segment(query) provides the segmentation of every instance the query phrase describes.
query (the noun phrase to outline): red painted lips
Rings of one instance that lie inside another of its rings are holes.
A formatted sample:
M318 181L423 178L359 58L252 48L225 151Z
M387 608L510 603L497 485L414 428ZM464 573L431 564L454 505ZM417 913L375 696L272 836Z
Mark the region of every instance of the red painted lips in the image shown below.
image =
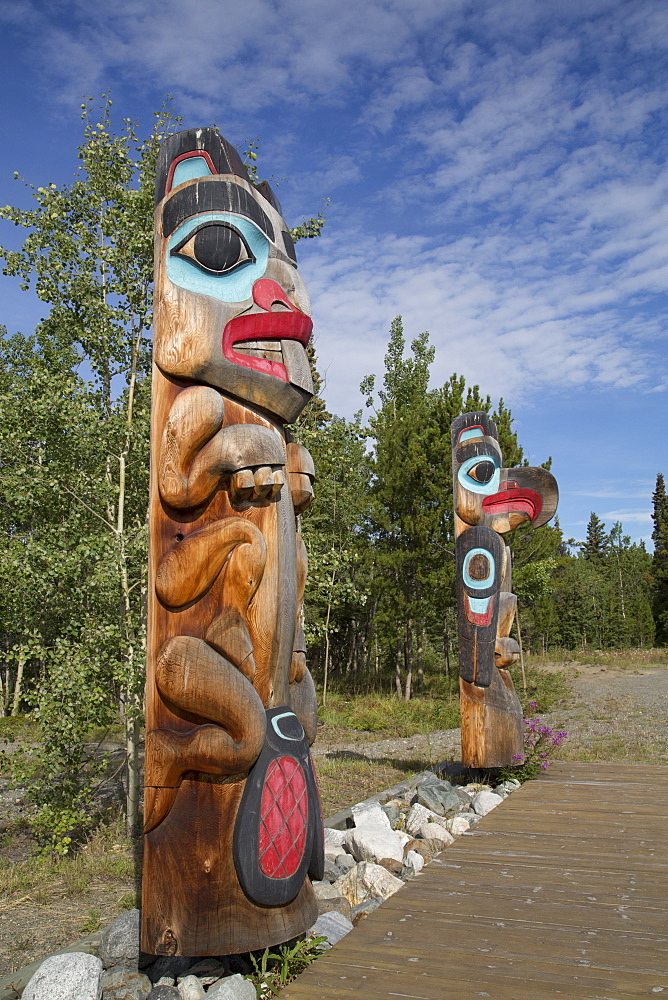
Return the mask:
M288 382L289 378L285 365L280 362L245 355L234 350L234 345L247 341L270 341L295 340L307 347L313 328L312 319L293 305L280 285L271 279L261 279L254 283L252 294L254 302L266 311L258 313L246 313L231 320L226 324L223 334L223 355L235 364L265 373ZM286 306L288 310L270 311L276 303Z

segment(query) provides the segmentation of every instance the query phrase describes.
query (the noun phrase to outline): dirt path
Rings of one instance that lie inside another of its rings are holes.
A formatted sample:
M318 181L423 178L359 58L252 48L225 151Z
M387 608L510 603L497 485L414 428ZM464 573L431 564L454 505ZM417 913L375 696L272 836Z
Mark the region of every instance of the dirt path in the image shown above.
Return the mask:
M668 668L613 669L602 667L585 667L576 664L567 668L572 684L572 695L569 706L541 716L542 721L554 730L565 730L570 734L559 756L565 759L590 760L649 761L668 764ZM333 744L320 739L314 748L314 756L321 756L336 750L359 754L375 760L414 757L434 763L449 759L457 759L460 752L459 728L408 737L375 741L363 739L362 734L356 734L354 739ZM541 669L565 670L563 664L541 665Z
M617 669L569 666L573 685L570 706L542 717L554 729L566 729L569 735L560 755L566 759L652 762L668 764L668 668ZM136 890L133 878L92 880L83 891L61 879L36 887L24 886L0 898L0 975L16 969L67 944L94 929L96 923L108 923ZM434 763L459 757L459 729L397 739L371 740L370 734L337 732L335 741L328 740L325 731L313 749L316 757L342 751L372 767L374 761L401 761L405 768L413 760L418 771L428 762ZM11 866L22 853L18 844L0 844L0 868ZM2 798L14 808L20 808L15 795L6 787ZM563 664L555 664L551 669L564 669ZM382 790L383 785L368 792Z

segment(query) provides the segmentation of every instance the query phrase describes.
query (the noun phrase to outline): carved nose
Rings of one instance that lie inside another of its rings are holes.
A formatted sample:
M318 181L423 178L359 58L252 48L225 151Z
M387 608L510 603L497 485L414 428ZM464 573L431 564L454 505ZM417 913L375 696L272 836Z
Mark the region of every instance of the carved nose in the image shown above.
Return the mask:
M291 303L282 287L275 280L264 278L256 281L253 286L252 295L254 302L263 309L267 311L272 311L273 305L278 304L285 306L291 311L299 312L295 306Z

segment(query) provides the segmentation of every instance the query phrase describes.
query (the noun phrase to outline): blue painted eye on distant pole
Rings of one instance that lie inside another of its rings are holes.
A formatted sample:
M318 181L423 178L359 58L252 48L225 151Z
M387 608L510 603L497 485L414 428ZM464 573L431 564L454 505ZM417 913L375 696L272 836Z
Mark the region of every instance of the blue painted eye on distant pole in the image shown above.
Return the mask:
M457 474L459 484L466 490L478 494L487 495L498 491L500 480L500 464L496 456L492 453L478 455L474 455L462 463Z
M231 213L209 212L190 218L176 229L169 240L166 260L167 276L174 284L194 292L210 296L227 303L240 302L251 298L253 284L265 274L269 257L269 241L254 223L243 217Z

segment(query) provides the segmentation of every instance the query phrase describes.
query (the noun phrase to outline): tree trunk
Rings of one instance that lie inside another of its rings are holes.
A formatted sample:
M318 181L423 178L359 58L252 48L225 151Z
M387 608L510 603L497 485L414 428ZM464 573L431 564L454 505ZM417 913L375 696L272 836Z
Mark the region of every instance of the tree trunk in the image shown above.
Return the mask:
M444 658L445 676L449 678L451 670L450 669L450 637L447 619L447 610L444 617L443 632L443 648Z
M397 638L397 643L395 667L395 683L397 695L400 699L402 696L401 661L401 639Z
M325 654L323 688L323 708L326 707L326 701L328 680L329 662L330 649L329 626L331 611L331 596L335 578L336 571L334 569L330 582L325 628Z
M418 631L417 663L418 671L418 691L423 692L425 687L424 682L423 648L424 640L424 630L421 622Z
M409 618L406 625L405 649L406 669L406 678L404 694L404 701L410 701L412 694L413 653L412 619Z
M13 702L11 712L11 716L16 716L19 710L22 684L24 669L27 656L25 652L21 650L18 655L17 664L17 674L14 689Z

